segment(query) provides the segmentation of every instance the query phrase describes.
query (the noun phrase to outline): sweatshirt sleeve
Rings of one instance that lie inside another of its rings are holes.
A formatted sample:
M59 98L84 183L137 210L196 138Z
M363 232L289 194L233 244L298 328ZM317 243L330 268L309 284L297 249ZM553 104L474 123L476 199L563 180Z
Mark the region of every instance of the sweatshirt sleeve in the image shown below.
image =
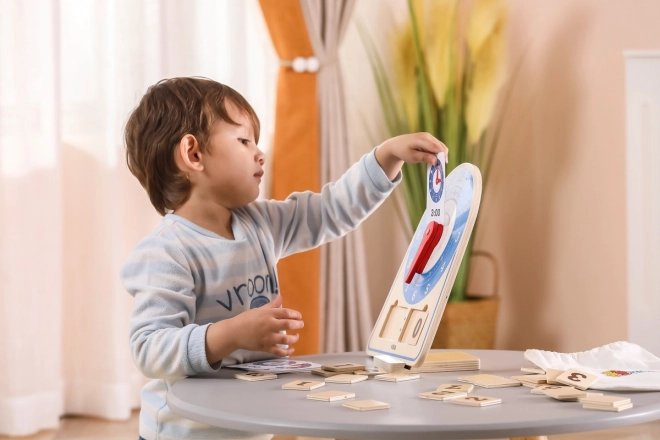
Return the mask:
M196 299L191 269L181 249L173 242L153 234L140 242L132 252L121 271L121 277L124 287L136 300L130 319L130 345L135 363L144 375L151 378L177 378L216 370L209 365L206 355L205 336L208 325L200 326L194 323L196 308Z
M258 210L272 231L276 258L282 258L292 254L314 248L322 244L343 236L354 229L376 209L389 195L401 180L401 173L391 182L376 160L375 149L365 155L342 175L337 181L324 185L320 193L315 193L310 191L294 193L283 201L255 201Z

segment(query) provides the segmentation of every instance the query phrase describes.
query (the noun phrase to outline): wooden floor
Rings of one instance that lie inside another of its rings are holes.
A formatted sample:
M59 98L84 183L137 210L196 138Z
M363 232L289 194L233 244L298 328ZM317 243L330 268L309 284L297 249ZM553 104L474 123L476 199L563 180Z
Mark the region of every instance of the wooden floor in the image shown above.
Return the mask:
M62 419L60 428L56 431L43 431L35 435L26 437L12 437L0 436L0 440L14 439L29 440L138 440L138 414L136 410L130 420L125 422L112 422L86 417L66 417ZM660 421L629 427L596 432L548 436L549 440L660 440ZM277 435L273 440L302 440L302 437L281 436Z

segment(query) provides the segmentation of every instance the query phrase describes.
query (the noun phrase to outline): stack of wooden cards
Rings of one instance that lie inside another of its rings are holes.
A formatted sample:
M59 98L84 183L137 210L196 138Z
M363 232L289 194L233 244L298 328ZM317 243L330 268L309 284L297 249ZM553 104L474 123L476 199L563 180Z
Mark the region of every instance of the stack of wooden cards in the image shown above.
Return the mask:
M374 379L384 381L396 382L400 382L419 379L420 378L419 374L401 373L389 373L375 376Z
M616 396L600 395L595 395L590 393L585 397L578 400L583 404L583 408L607 411L619 412L633 407L633 405L630 398L625 398Z
M543 390L543 394L544 394L557 400L564 401L578 401L579 398L587 397L587 395L584 391L578 390L572 387L548 387Z
M348 374L342 374L326 378L325 383L336 383L351 384L361 382L367 380L368 376L364 375Z
M521 385L520 381L498 376L486 374L481 375L465 376L460 377L457 379L459 382L470 383L480 387L487 388L493 388L512 387Z
M423 373L442 372L459 371L480 370L480 359L476 357L463 352L430 352L421 367L411 368L409 372L416 373Z
M511 379L520 381L522 385L531 388L535 388L539 386L547 383L545 374L530 374L526 375L511 376Z
M419 397L426 399L446 401L444 400L451 400L456 398L467 397L468 393L463 391L458 391L450 390L442 389L444 390L439 390L428 392L419 393Z
M389 373L395 373L407 371L413 373L425 373L474 370L480 369L480 359L476 357L463 352L430 352L427 356L423 364L419 367L415 367L407 369L404 362L398 359L388 355L380 355L374 357L374 364Z
M484 396L471 396L467 397L463 397L450 400L450 402L455 404L480 407L493 405L502 403L502 399L498 398Z
M389 355L378 355L374 357L374 365L379 368L384 370L388 373L398 373L406 371L405 368L405 362L399 359L393 357Z
M360 364L348 363L339 364L321 365L321 368L311 370L311 374L319 375L325 377L330 377L342 374L350 374L356 371L361 371L365 370L365 366Z
M355 410L362 411L368 411L372 410L387 409L391 406L387 403L374 400L362 400L360 401L355 401L343 403L342 406Z

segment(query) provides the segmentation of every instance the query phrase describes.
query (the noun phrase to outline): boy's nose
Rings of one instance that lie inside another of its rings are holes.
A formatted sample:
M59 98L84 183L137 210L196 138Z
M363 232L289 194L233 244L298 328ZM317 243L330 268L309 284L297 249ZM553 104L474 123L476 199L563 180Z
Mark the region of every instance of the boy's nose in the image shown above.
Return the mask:
M257 153L256 158L259 164L262 165L265 163L265 155L259 148Z

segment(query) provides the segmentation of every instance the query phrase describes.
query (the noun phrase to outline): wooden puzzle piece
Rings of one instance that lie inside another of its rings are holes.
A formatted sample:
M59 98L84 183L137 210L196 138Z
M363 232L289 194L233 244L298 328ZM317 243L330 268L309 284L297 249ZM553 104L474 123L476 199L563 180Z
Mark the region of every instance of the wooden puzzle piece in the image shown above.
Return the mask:
M580 402L590 405L609 406L607 407L626 405L631 403L631 399L623 397L610 395L605 395L594 393L587 393L587 396L580 399Z
M419 393L419 397L432 400L439 400L443 401L468 396L467 392L462 391L442 390L437 390L435 391Z
M235 378L246 381L259 381L275 379L278 378L276 374L261 372L247 372L243 373L238 373L234 374Z
M533 394L542 395L546 394L543 392L546 390L558 389L567 388L573 388L571 387L560 385L542 385L532 389L531 392Z
M607 406L595 405L585 404L584 403L583 408L587 409L591 409L603 411L619 412L622 411L629 409L633 407L633 406L632 402L628 404L617 406Z
M437 389L437 391L443 390L456 391L464 392L468 393L472 391L474 389L474 385L472 384L465 383L463 384L441 384Z
M388 403L382 402L375 400L359 400L361 401L346 402L341 405L354 410L363 411L368 411L372 410L387 409L391 407Z
M388 374L378 375L373 378L377 380L395 382L400 382L419 379L420 378L420 374L397 373L390 373Z
M336 390L329 390L327 391L319 392L308 394L306 397L307 399L325 401L335 401L349 399L355 397L355 393Z
M344 373L362 370L366 367L360 364L352 363L340 363L342 364L337 364L323 365L320 367L324 370L334 372L339 372Z
M522 382L515 380L506 378L498 376L486 374L481 375L463 376L456 379L460 382L470 383L480 387L487 388L496 388L507 387L520 386Z
M316 368L311 370L310 370L313 375L316 375L324 377L330 377L342 374L345 374L341 372L326 371L321 368Z
M547 383L546 376L539 374L531 374L527 375L523 375L511 376L510 378L521 382L525 382L538 385Z
M462 405L480 407L493 405L502 403L502 399L498 398L484 396L470 396L466 397L458 398L450 400L451 403Z
M326 383L338 383L351 384L361 382L367 380L368 376L363 375L349 374L342 374L326 378Z
M576 369L567 370L556 378L556 381L566 385L572 386L578 389L582 390L586 390L598 380L598 376L586 372L580 371Z
M543 391L544 394L557 400L564 401L577 401L579 398L586 397L586 393L584 391L578 390L572 387L566 387L568 388L552 389L547 389Z
M521 367L521 372L524 372L530 374L545 374L545 372L543 369L531 367Z
M547 370L546 368L546 379L548 384L559 385L564 385L561 383L556 380L559 375L563 374L565 370L555 369L548 368Z
M316 389L325 386L325 382L310 381L298 380L282 385L282 390L302 390L307 391Z

